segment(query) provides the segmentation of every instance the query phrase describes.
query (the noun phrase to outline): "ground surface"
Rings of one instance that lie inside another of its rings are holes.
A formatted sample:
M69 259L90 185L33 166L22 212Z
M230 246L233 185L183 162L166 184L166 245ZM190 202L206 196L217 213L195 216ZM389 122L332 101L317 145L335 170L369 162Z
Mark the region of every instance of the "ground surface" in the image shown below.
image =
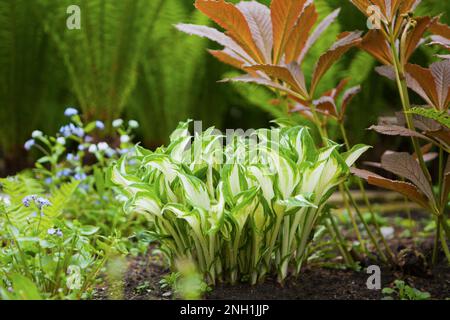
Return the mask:
M379 299L383 297L381 291L367 289L366 282L369 275L364 272L328 268L306 267L300 277L287 279L283 287L270 278L265 283L255 286L250 286L246 284L240 284L235 286L219 285L204 298L208 299L245 299L250 300L279 299L337 299L342 300ZM382 288L387 287L396 279L402 279L410 285L420 290L429 292L434 299L445 299L450 297L450 268L441 257L440 262L431 271L414 252L423 252L425 259L429 258L430 248L430 243L426 242L419 248L412 250L408 242L391 241L391 248L397 252L402 252L401 267L382 269ZM174 299L170 289L161 290L160 279L169 272L164 266L158 255L130 259L123 289L124 294L122 298L130 300L155 299ZM108 289L104 287L98 289L98 299L108 299Z

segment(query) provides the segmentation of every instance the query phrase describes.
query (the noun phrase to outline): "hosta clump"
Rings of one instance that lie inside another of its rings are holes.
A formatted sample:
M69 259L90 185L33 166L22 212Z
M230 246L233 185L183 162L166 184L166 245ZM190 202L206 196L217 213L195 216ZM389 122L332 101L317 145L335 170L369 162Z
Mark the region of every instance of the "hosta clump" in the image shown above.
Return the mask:
M170 144L153 152L137 147L139 170L127 168L127 156L122 157L110 170L111 179L128 197L127 210L143 213L154 222L155 233L159 238L162 250L173 264L178 259L193 259L211 284L218 280L233 282L248 278L253 283L263 279L267 273L276 272L280 282L287 276L289 266L293 266L294 273L299 273L314 228L323 211L326 201L337 185L347 178L350 166L369 147L357 146L348 153L338 154L338 146L330 141L329 147L317 149L307 129L302 127L281 127L257 130L245 135L234 134L226 137L227 143L223 144L224 136L212 128L191 137L187 122L181 124L171 136Z

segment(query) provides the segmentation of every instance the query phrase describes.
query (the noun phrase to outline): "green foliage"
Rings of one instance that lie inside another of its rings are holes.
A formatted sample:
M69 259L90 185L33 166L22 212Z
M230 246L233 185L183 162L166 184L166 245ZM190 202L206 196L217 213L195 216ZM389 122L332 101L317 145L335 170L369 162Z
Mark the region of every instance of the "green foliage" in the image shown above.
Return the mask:
M99 229L97 227L82 225L78 222L65 220L63 214L79 182L75 181L63 185L58 189L54 189L53 193L46 199L44 195L29 195L28 191L39 191L43 188L35 187L22 188L24 181L32 182L30 178L19 175L13 179L2 179L3 192L9 201L0 202L0 294L2 299L21 299L84 298L88 297L95 283L97 274L109 255L116 250L113 244L115 240L105 238L101 240L96 234ZM35 181L30 185L37 186L39 182ZM93 247L96 241L98 246Z
M54 52L48 37L40 26L40 21L36 15L35 1L20 0L14 1L0 0L0 123L0 152L12 161L7 164L14 165L14 154L23 154L23 144L26 138L30 134L31 128L42 127L51 127L55 124L48 120L58 107L54 100L60 88L60 84L65 81L61 79L60 70L55 67L59 61Z
M200 13L192 10L193 6L182 4L177 0L167 0L163 1L153 1L160 4L155 12L151 27L151 31L146 38L147 45L146 52L140 63L138 86L132 98L130 114L139 119L143 125L141 129L144 137L144 141L151 146L167 142L166 138L181 120L191 117L201 118L208 123L213 122L220 126L226 99L223 95L225 88L221 88L215 82L220 79L220 69L217 68L218 64L209 57L206 51L210 43L204 39L186 36L176 30L173 25L179 21L206 24L208 20ZM222 98L214 100L214 96Z
M386 296L382 299L391 300L395 298L402 300L426 300L430 299L431 295L427 292L421 291L408 285L406 285L404 281L400 280L395 280L394 283L393 288L383 288L382 293Z
M305 127L287 127L258 130L246 137L238 133L227 137L227 145L223 145L224 137L211 128L202 133L197 132L192 142L187 123L182 123L172 134L170 144L153 152L138 147L136 160L141 164L139 170L128 167L126 155L110 169L111 181L119 187L129 200L126 207L129 212L137 212L146 216L155 226L155 234L173 267L176 260L187 258L193 260L212 285L219 278L226 279L232 283L247 277L253 283L262 280L268 272L277 272L279 281L283 281L287 275L289 264L294 265L297 274L305 257L305 251L316 223L328 198L336 186L349 176L349 167L366 150L367 146L357 146L350 153L338 154L336 144L319 150Z
M135 85L137 66L144 52L147 33L154 18L156 1L138 0L129 0L117 1L99 0L81 1L80 6L82 17L80 30L71 30L65 28L67 16L66 10L73 2L69 0L55 1L40 0L43 21L63 59L75 94L81 108L88 118L94 117L110 121L120 115L123 108L127 105L129 97Z
M419 107L414 107L409 111L410 113L422 116L426 118L432 119L436 121L442 125L448 128L450 128L450 115L446 112L448 111L443 111L441 112L434 109Z

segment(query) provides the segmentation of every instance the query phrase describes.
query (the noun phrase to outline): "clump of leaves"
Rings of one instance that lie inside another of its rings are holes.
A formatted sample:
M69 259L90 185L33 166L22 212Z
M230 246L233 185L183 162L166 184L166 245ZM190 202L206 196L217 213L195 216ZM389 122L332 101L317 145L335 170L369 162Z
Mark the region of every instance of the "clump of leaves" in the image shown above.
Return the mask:
M323 124L320 118L316 113L316 109L321 109L327 110L328 104L324 105L325 100L329 101L333 95L329 92L325 93L323 99L314 102L316 90L321 79L336 61L351 48L361 42L360 32L345 32L339 35L336 43L320 57L314 69L309 85L302 70L302 63L311 48L336 18L339 13L339 8L326 17L316 26L318 16L314 2L305 0L275 0L271 2L270 8L255 1L243 1L235 5L223 0L196 0L195 6L219 25L226 30L225 34L211 27L188 24L178 24L177 28L181 31L207 38L224 46L224 50L210 50L211 54L223 62L245 71L248 74L230 79L231 81L250 82L266 86L276 91L291 102L286 102L287 110L294 112L300 112L314 121L320 130Z
M383 288L382 292L384 296L383 299L386 300L400 299L401 300L426 300L430 299L431 295L427 292L421 291L408 285L402 280L395 280L392 288L386 287L388 288Z
M217 279L235 282L247 276L253 284L263 279L267 273L277 272L279 282L287 277L289 264L296 268L294 273L299 273L302 263L306 258L305 253L317 221L322 214L326 201L339 183L348 178L349 168L368 147L360 145L346 153L339 154L337 145L330 142L330 146L317 149L306 127L280 127L256 130L247 136L235 133L227 138L228 144L223 144L223 135L211 128L192 137L188 130L188 123L181 123L172 135L170 144L153 152L138 147L136 151L140 169L133 171L128 168L126 155L110 170L111 180L122 190L129 200L125 209L146 215L155 225L155 233L162 245L162 250L167 256L173 267L176 260L187 258L195 262L201 273L207 277L208 283L214 284Z
M133 253L137 253L145 251L149 241L145 235L140 234L141 226L146 219L126 216L122 209L122 199L109 187L105 177L105 168L123 154L133 152L133 132L139 125L136 120L125 121L121 119L115 119L110 125L114 130L114 139L105 134L105 128L109 125L99 120L87 122L83 121L83 117L74 107L69 107L64 112L69 122L61 127L58 133L54 135L48 135L38 130L33 131L32 136L25 144L25 150L35 149L43 155L36 161L33 176L40 181L42 192L51 190L73 180L79 181L78 187L64 213L67 219L76 219L84 224L97 225L100 229L99 233L106 236L115 234L120 235Z
M369 16L374 13L374 4L377 9L375 20L379 19L379 26L368 31L361 42L360 47L375 57L383 66L377 68L378 73L396 82L402 102L403 112L390 122L371 127L375 131L386 135L410 137L415 153L387 151L377 166L398 176L406 181L388 179L368 171L354 170L355 174L367 180L370 184L399 192L434 215L438 224L435 243L437 247L439 239L450 262L450 253L444 236L441 232L441 225L445 234L450 238L450 229L446 221L448 201L450 190L450 158L448 158L450 137L449 121L450 85L450 62L447 55L438 55L443 60L433 63L428 69L409 62L416 48L423 43L440 46L448 52L450 40L450 27L439 22L439 17L414 17L414 10L421 1L399 0L351 0L353 4L365 14ZM437 157L439 158L439 167L437 188L433 191L433 180L426 163ZM408 88L418 94L425 102L426 106L411 106ZM434 146L438 149L438 153L429 152ZM425 141L426 145L421 145L420 141ZM427 33L431 34L427 40ZM447 166L445 158L447 153Z
M54 188L48 199L45 195L29 194L30 191L37 192L41 191L39 183L27 177L17 176L1 180L2 190L9 200L0 202L0 296L4 299L73 299L88 298L92 291L97 280L97 275L110 254L117 251L115 239L103 237L97 235L99 228L94 226L84 225L75 220L71 221L64 219L63 213L78 187L79 181L74 181L63 184L59 189Z

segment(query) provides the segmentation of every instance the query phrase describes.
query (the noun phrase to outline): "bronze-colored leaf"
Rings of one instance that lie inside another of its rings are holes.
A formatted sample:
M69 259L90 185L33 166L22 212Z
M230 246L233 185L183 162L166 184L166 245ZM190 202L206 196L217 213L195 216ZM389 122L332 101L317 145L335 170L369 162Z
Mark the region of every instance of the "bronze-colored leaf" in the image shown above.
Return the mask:
M355 168L350 168L351 172L357 176L369 182L369 184L397 192L403 195L412 201L418 204L422 207L428 210L431 209L427 199L423 193L421 193L417 187L410 183L401 181L393 180L388 179L376 174L369 171Z
M407 73L418 83L435 108L439 108L439 100L435 82L433 75L430 69L427 69L415 64L407 64L406 69Z
M185 24L177 24L175 27L180 31L192 35L196 35L201 37L206 38L219 44L233 51L239 55L243 59L247 62L251 64L257 63L250 57L239 44L236 43L233 39L221 32L213 28L201 25Z
M431 36L430 39L431 41L427 44L430 45L438 45L448 50L450 50L450 39L448 39L438 35L433 35L435 36Z
M450 89L449 91L450 83L450 60L444 60L431 64L430 69L435 81L438 98L438 106L441 111L446 110L450 102Z
M345 32L340 35L338 41L325 53L320 57L316 65L311 83L310 94L312 96L320 80L323 76L336 61L346 52L351 48L361 42L361 32L350 32L352 33Z
M307 42L310 33L318 18L318 15L314 3L310 3L302 12L299 18L292 31L287 43L289 44L285 50L285 62L290 63L296 61L304 48Z
M271 13L273 29L273 40L274 58L273 62L277 65L280 60L284 51L285 46L290 36L294 26L302 11L307 0L272 0L270 8L271 9Z
M403 14L410 13L408 12L414 11L415 8L420 4L421 0L401 0L400 6L399 9L400 13Z
M418 162L413 156L408 153L404 152L387 152L381 157L381 162L382 168L397 175L410 181L422 191L428 198L432 203L434 200L434 196L431 185L426 176L424 172L422 171Z
M234 55L233 52L230 51L226 49L222 50L208 50L210 53L212 55L220 61L224 63L245 71L243 67L245 65L245 61L241 60L238 56Z
M296 65L291 65L286 66L268 65L254 65L246 68L246 69L256 71L261 71L271 77L282 81L291 86L293 90L304 97L307 97L307 91L305 87L304 77L299 67Z
M447 39L450 39L450 26L447 25L439 22L438 19L435 19L429 28L429 31L435 35L438 35L443 37Z
M231 3L229 3L223 0L196 0L195 5L196 8L205 14L223 28L225 29L227 34L232 38L256 61L262 63L264 62L264 58L261 52L255 43L249 26L244 16L239 9Z
M244 15L250 28L253 38L258 47L264 56L265 60L265 63L272 63L273 34L271 16L270 9L266 6L256 1L243 1L235 5Z
M369 0L350 0L350 2L358 8L364 15L369 16L368 9L372 4Z
M435 139L441 143L447 148L450 149L450 130L442 127L440 129L432 131L425 131L424 134Z
M429 138L424 135L420 133L401 126L393 125L374 125L369 128L369 130L373 130L381 134L393 136L414 137L420 138L429 141Z
M364 36L362 41L360 45L361 48L366 51L374 57L384 65L392 65L392 58L390 52L390 48L387 42L379 30L369 30L365 36Z
M432 22L432 18L428 17L420 17L415 19L417 23L413 30L408 33L405 43L404 54L405 52L405 61L407 62L417 47L424 34L430 26Z
M322 20L308 39L301 53L297 60L297 62L300 66L302 64L303 60L310 49L327 29L336 19L338 16L340 12L340 7L332 12Z
M295 92L288 87L282 85L270 80L271 79L267 79L260 77L253 76L249 74L247 75L238 76L236 77L222 80L221 82L226 82L230 81L235 82L240 82L253 83L261 85L275 89L286 93L290 96L292 97L296 97L298 93Z
M448 198L450 194L450 155L447 160L447 163L444 171L443 186L442 199L441 199L443 206L448 200Z
M342 120L346 112L347 108L351 101L361 90L361 86L358 85L358 86L353 87L345 91L342 99L342 103L341 108L340 117Z
M313 103L318 111L327 115L330 115L336 118L338 117L337 110L334 99L332 97L328 96L322 96L322 97L314 101L313 102Z

